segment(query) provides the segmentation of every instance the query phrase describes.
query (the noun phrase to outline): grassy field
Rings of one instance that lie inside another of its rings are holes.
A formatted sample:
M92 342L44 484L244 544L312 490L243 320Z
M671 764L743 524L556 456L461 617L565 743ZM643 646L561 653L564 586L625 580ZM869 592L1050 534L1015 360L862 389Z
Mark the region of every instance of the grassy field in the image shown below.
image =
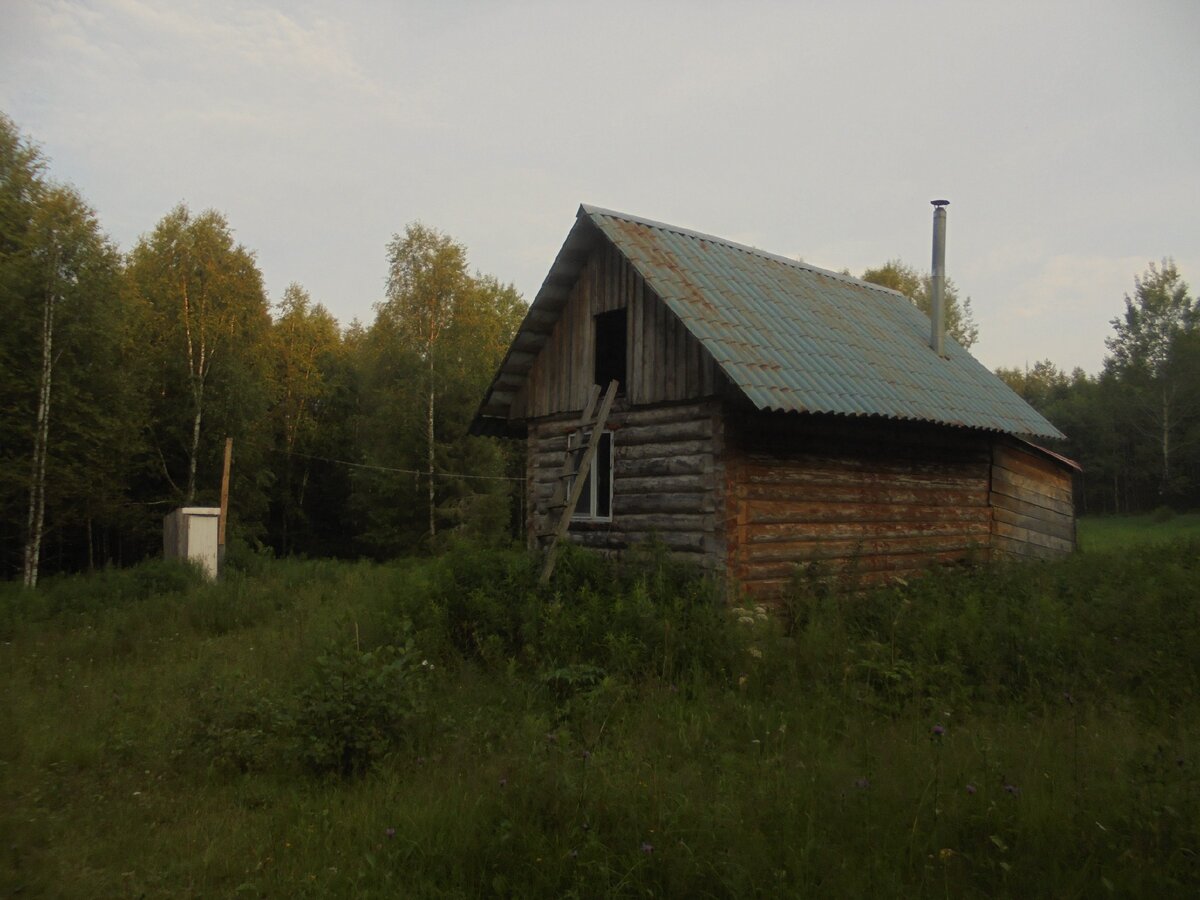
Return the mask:
M1160 513L1135 516L1097 516L1080 518L1078 526L1078 537L1080 548L1086 552L1098 551L1102 552L1119 551L1129 547L1150 543L1161 543L1182 540L1200 540L1200 513L1180 514Z
M1200 883L1200 706L1200 542L1192 540L1086 552L1062 563L935 574L919 582L835 601L818 578L799 578L780 615L722 606L717 588L650 552L618 567L568 552L550 589L537 588L534 565L520 552L461 549L441 559L380 565L268 560L244 554L222 585L202 584L191 570L159 563L82 578L51 579L34 594L0 585L0 895L113 897L804 896L1183 896Z

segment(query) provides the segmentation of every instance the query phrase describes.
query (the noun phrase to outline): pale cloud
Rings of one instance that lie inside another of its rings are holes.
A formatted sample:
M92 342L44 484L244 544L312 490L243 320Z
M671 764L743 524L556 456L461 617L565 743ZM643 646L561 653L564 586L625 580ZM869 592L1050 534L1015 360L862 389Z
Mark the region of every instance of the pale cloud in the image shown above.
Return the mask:
M300 76L312 82L333 79L339 86L374 94L379 88L362 70L351 51L345 28L333 18L313 17L306 23L272 6L238 3L161 4L130 0L108 0L110 29L139 29L145 47L160 47L167 51L182 46L193 48L189 55L195 64L210 68L247 64L277 76Z
M1160 261L1141 256L1110 257L1094 255L1056 255L1044 260L1034 275L1019 284L1015 292L1036 315L1065 310L1075 313L1092 312L1100 305L1112 309L1122 309L1125 295L1133 293L1135 277L1142 275L1153 261L1157 265ZM1198 270L1197 259L1176 260L1185 273Z

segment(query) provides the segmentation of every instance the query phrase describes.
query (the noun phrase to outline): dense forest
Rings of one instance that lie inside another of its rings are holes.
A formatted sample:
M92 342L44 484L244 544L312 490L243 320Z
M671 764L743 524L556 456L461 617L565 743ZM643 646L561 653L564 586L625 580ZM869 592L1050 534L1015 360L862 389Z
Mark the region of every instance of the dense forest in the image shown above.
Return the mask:
M267 296L253 251L238 243L224 215L178 205L122 254L78 190L52 180L45 157L11 120L0 115L0 567L0 578L36 583L39 572L77 571L132 562L159 551L162 515L179 505L216 505L225 438L234 439L230 525L239 544L287 555L385 558L436 547L450 535L502 542L519 531L522 461L519 448L465 434L467 425L527 306L513 287L470 269L465 247L422 223L409 224L384 248L387 282L372 322L341 325L297 283L273 304ZM1070 436L1060 450L1084 466L1077 495L1081 512L1125 512L1200 504L1200 308L1174 264L1167 259L1135 278L1101 374L1063 373L1052 362L997 373ZM927 303L927 279L897 260L862 275ZM978 336L969 305L953 297L950 332L968 347Z

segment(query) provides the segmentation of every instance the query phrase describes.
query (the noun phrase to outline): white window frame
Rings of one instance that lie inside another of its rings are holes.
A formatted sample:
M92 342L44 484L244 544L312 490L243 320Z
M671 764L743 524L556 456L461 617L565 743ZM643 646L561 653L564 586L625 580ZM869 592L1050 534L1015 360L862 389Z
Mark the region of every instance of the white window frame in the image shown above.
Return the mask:
M601 441L588 473L584 488L572 517L572 522L612 522L613 490L615 459L613 435L612 430L602 430ZM607 502L608 514L603 516L594 514L597 508L597 478L593 477L600 457L600 449L606 439L609 447L608 458L608 493ZM574 488L574 478L568 483L568 491ZM582 456L586 451L586 446L577 451Z

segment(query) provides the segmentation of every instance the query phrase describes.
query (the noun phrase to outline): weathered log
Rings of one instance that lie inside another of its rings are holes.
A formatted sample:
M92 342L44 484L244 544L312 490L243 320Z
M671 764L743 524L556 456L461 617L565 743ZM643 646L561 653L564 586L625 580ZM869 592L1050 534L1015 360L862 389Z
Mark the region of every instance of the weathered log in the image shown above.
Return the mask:
M1074 551L1074 542L1056 537L1026 528L1017 526L997 519L993 524L993 530L994 534L1011 539L1066 554Z
M998 518L1009 523L1042 531L1066 540L1075 541L1075 525L1073 517L1030 503L1000 494L991 493L991 504ZM1007 517L1000 517L1002 512Z
M987 506L946 506L855 503L808 503L791 500L779 501L756 500L747 503L750 525L794 523L801 526L813 523L825 523L842 522L867 524L901 522L911 522L915 525L936 522L987 522L990 515Z
M714 512L714 498L711 491L684 493L658 493L614 494L614 517L645 513L691 513L698 514Z
M992 491L1049 509L1067 515L1073 515L1073 510L1071 492L1038 481L997 466L992 470Z
M989 529L985 521L970 527L971 523L953 522L930 522L922 523L901 521L881 523L860 523L850 522L762 524L747 526L747 542L759 542L772 540L833 539L858 539L867 540L897 537L941 536L964 533L980 535L985 543Z

